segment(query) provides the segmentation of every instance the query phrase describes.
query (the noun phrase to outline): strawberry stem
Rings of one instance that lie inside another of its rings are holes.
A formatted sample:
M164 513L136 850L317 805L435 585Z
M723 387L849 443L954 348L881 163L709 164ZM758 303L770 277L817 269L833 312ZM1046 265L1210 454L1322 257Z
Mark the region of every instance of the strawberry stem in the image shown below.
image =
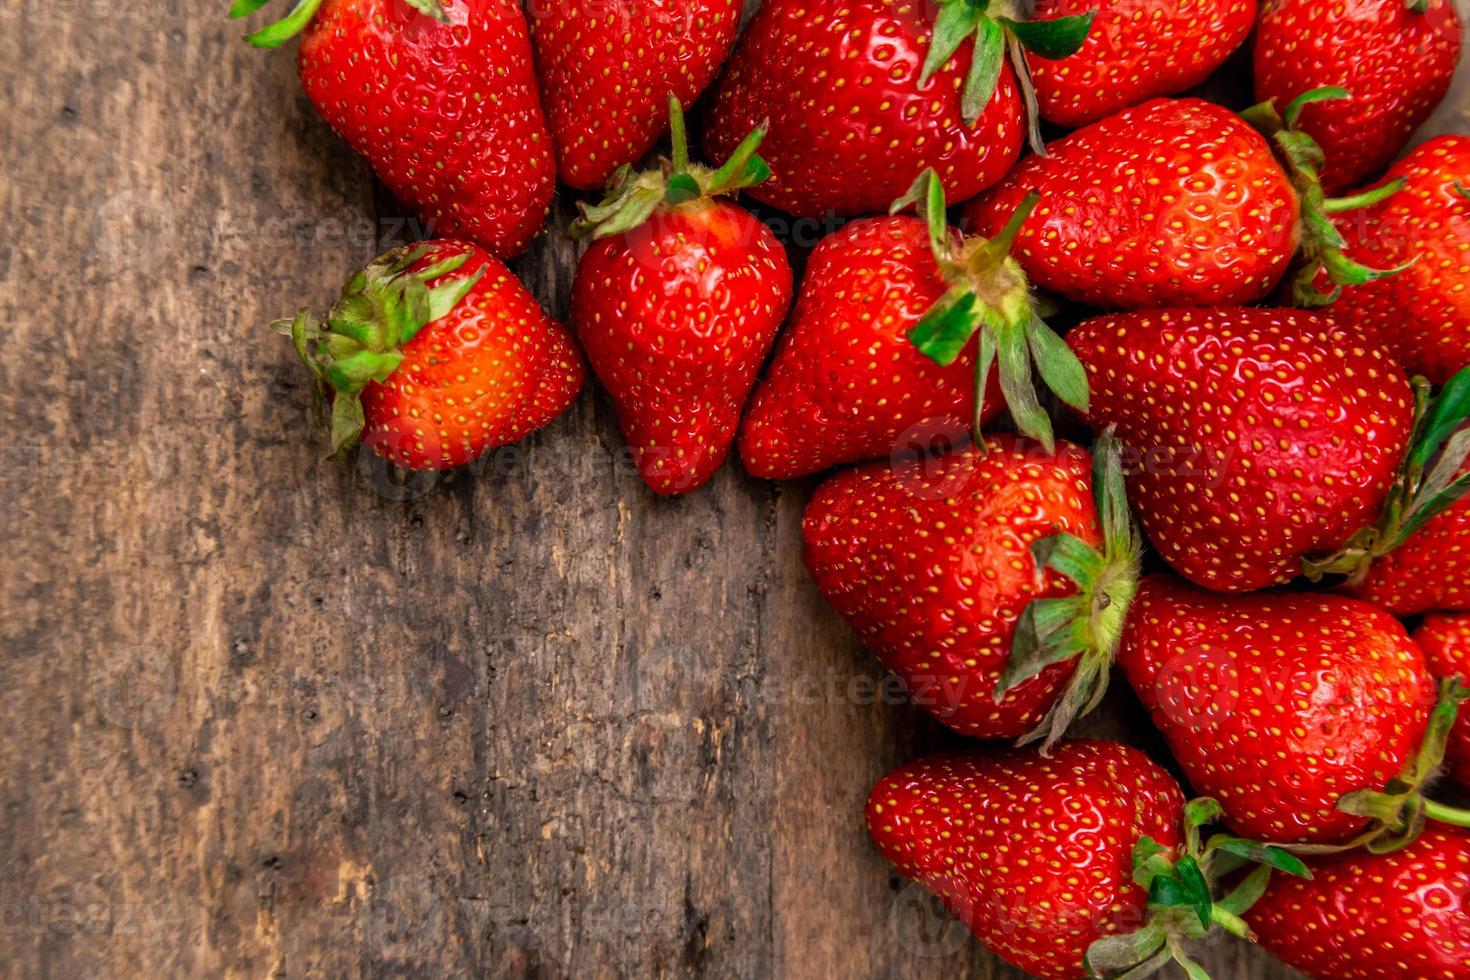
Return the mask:
M950 288L909 333L910 340L926 356L942 366L952 365L978 333L973 431L977 446L983 447L981 436L985 391L992 367L997 369L999 383L1017 428L1051 451L1055 445L1051 421L1037 399L1033 382L1033 367L1047 387L1062 400L1085 414L1089 403L1089 390L1085 372L1072 349L1037 315L1036 303L1021 267L1009 254L1020 229L1040 198L1035 192L1028 194L996 239L959 239L948 224L944 194L936 172L927 168L904 196L895 201L889 213L896 214L911 206L925 223L936 262Z
M1310 872L1299 859L1277 846L1215 834L1202 846L1200 828L1219 819L1223 808L1213 799L1195 799L1185 805L1182 822L1186 837L1181 853L1172 853L1150 837L1140 837L1134 846L1132 880L1148 894L1149 920L1134 933L1103 937L1090 946L1083 961L1089 975L1132 980L1150 975L1173 960L1193 979L1207 976L1188 956L1184 944L1211 936L1217 929L1252 942L1256 936L1242 917L1264 893L1273 869L1310 879ZM1255 866L1228 894L1217 898L1220 883L1246 864Z
M1376 269L1349 259L1345 252L1347 243L1330 216L1378 203L1400 190L1403 183L1393 183L1350 197L1327 200L1320 181L1320 170L1326 158L1318 142L1297 128L1304 109L1312 103L1348 98L1348 91L1338 86L1324 86L1296 96L1280 114L1272 102L1260 103L1240 115L1276 146L1286 174L1300 198L1301 261L1293 278L1293 300L1298 307L1315 308L1329 305L1339 297L1344 286L1360 285L1397 275L1413 265L1417 259L1391 269ZM1333 288L1323 294L1315 283L1324 272Z
M672 159L663 161L657 169L636 173L628 166L621 167L610 179L606 196L599 205L577 204L583 215L571 226L570 235L575 240L590 235L597 240L629 232L645 223L656 214L723 195L730 195L771 177L770 167L756 153L768 130L764 123L748 134L724 165L717 169L690 162L686 123L679 99L671 95L669 102Z
M1035 600L1026 607L1014 631L1010 659L997 684L994 697L999 703L1007 693L1053 664L1078 659L1070 681L1040 723L1017 743L1021 745L1043 739L1042 754L1047 754L1075 720L1095 710L1106 691L1110 667L1120 642L1126 617L1138 588L1142 542L1128 509L1119 441L1111 428L1100 437L1094 450L1093 471L1094 498L1104 546L1099 551L1071 534L1061 533L1037 540L1031 546L1038 578L1050 567L1078 585L1075 595Z
M1427 818L1434 821L1459 827L1470 828L1470 811L1451 807L1426 798L1424 802L1424 813Z

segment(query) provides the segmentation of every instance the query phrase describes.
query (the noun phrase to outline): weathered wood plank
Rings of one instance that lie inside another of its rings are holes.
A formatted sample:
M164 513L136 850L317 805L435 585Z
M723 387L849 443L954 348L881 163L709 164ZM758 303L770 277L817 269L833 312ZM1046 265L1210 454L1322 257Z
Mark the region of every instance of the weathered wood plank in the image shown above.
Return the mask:
M728 467L708 490L682 502L654 500L626 463L606 400L592 391L557 425L467 474L398 487L374 472L323 464L303 438L308 393L287 351L259 326L299 303L326 305L343 274L412 229L300 96L289 52L250 52L217 12L170 0L99 5L21 1L1 9L0 196L12 235L0 248L0 418L4 418L0 712L0 906L6 976L326 975L1015 977L886 868L861 829L865 790L888 767L950 739L910 707L884 703L877 667L815 593L800 566L799 511L810 485L771 487ZM564 316L575 251L562 236L571 205L560 203L554 231L517 268L552 311ZM1259 955L1223 948L1209 959L1217 978L1286 976Z

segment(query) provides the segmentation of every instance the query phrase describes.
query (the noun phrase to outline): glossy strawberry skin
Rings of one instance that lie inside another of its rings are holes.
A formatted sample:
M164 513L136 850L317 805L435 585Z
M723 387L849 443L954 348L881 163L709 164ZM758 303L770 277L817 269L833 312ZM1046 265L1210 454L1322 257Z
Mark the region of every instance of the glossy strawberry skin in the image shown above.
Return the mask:
M1358 0L1336 5L1304 0L1264 0L1255 45L1255 83L1257 100L1275 99L1280 108L1302 93L1324 86L1340 86L1348 91L1350 99L1326 101L1305 107L1300 128L1318 141L1327 158L1321 177L1325 189L1332 194L1380 171L1402 149L1448 91L1460 48L1460 24L1452 0L1427 0L1427 12L1415 14L1403 0Z
M638 162L668 129L668 96L673 93L683 105L691 105L715 76L735 40L742 8L741 0L605 0L589 5L587 0L540 0L531 7L533 37L541 87L557 151L560 177L571 187L584 190L601 188L618 167Z
M1073 129L1152 98L1181 92L1199 84L1226 61L1248 36L1256 20L1257 0L1184 0L1177 2L1145 0L1040 0L1031 19L1040 20L1098 11L1081 50L1069 57L1055 61L1027 54L1042 114L1049 121Z
M1372 564L1364 581L1352 590L1354 594L1402 616L1434 610L1470 610L1470 496L1466 496L1432 518L1405 542ZM1468 462L1460 474L1470 473Z
M1263 138L1229 110L1197 99L1155 99L1108 117L1048 145L1048 156L1028 156L997 186L971 204L966 213L967 227L989 237L999 232L1029 190L1040 192L1041 202L1023 227L1013 252L1033 284L1092 306L1110 309L1231 305L1253 302L1267 296L1285 271L1298 245L1298 198Z
M1247 916L1262 946L1284 962L1310 976L1339 980L1467 980L1470 976L1470 830L1432 824L1419 839L1403 850L1379 856L1360 849L1311 862L1313 879L1274 875L1266 892Z
M1227 826L1245 838L1282 843L1336 843L1352 838L1367 821L1334 809L1338 800L1350 791L1382 789L1419 750L1435 690L1422 653L1397 621L1374 606L1342 596L1284 592L1229 596L1197 590L1170 576L1147 577L1131 609L1117 660L1195 791L1223 804Z
M634 449L638 467L649 487L662 494L687 493L705 484L724 461L738 428L740 413L790 303L793 276L784 251L767 227L735 204L705 201L656 216L632 232L597 241L581 260L573 290L572 318L595 373L614 398L624 436Z
M1424 652L1430 672L1437 678L1459 677L1462 684L1470 687L1470 613L1437 613L1426 616L1412 636ZM1451 733L1445 754L1445 772L1462 786L1470 789L1470 712L1461 707L1461 716Z
M1125 447L1131 502L1155 549L1185 578L1206 588L1239 593L1289 581L1301 573L1303 556L1331 554L1359 529L1374 524L1407 446L1413 417L1412 393L1402 372L1380 348L1362 345L1324 317L1306 312L1252 308L1168 310L1118 314L1085 321L1067 339L1087 370L1092 395L1088 423L1098 432L1115 423Z
M872 789L867 806L868 829L883 854L904 874L928 888L996 954L1031 975L1051 980L1075 980L1086 975L1082 960L1090 943L1102 936L1138 928L1145 919L1146 894L1131 880L1131 848L1144 835L1171 849L1181 844L1179 816L1185 798L1170 775L1137 750L1110 742L1075 740L1058 744L1049 760L1036 753L1001 752L985 755L938 755L914 762L888 774Z
M1035 728L1060 694L1076 662L1054 664L995 704L993 693L1010 656L1013 631L1023 610L1033 599L1076 594L1077 586L1051 569L1039 579L1030 543L1062 531L1095 546L1101 544L1087 451L1062 442L1053 456L1034 443L998 436L987 440L988 454L969 448L905 466L880 461L840 472L820 486L807 506L803 526L806 566L821 593L908 689L913 699L955 730L977 738L1018 738Z
M1391 168L1384 179L1404 178L1406 189L1376 205L1342 215L1337 224L1347 242L1347 256L1370 267L1388 269L1412 262L1410 269L1373 283L1348 287L1325 311L1345 326L1385 345L1411 374L1421 374L1437 385L1443 385L1456 371L1470 364L1470 264L1470 200L1456 191L1455 182L1470 189L1470 136L1441 136L1422 144Z
M745 467L753 476L784 480L822 471L839 464L889 456L905 445L910 435L969 429L974 407L975 346L974 342L950 365L942 368L919 351L907 335L948 289L931 250L923 221L905 216L857 221L825 239L811 255L794 313L768 372L753 396L740 432L740 453ZM985 420L1004 408L993 372L985 396Z
M450 276L428 281L429 287L484 271L483 277L449 314L426 325L402 349L404 360L385 383L370 382L361 394L366 422L361 441L392 462L409 470L443 470L467 464L492 448L513 443L558 417L571 405L582 385L585 369L567 328L547 317L534 298L501 263L478 248L455 242L434 242L435 249L412 268L424 268L471 247L471 260Z
M762 4L735 51L720 86L705 135L706 156L725 160L750 130L768 119L771 128L760 151L775 173L773 179L749 191L757 199L798 216L883 214L927 166L935 168L949 201L965 200L999 180L1017 159L1025 132L1019 90L1010 66L1003 66L995 93L973 128L961 120L960 95L974 46L970 40L926 84L918 82L932 29L935 5L904 0L768 0Z
M543 226L555 183L554 157L539 99L525 20L515 0L447 0L443 7L452 24L441 24L396 0L326 0L301 37L298 64L302 85L326 121L367 161L396 197L416 211L436 236L471 239L502 259L521 253Z

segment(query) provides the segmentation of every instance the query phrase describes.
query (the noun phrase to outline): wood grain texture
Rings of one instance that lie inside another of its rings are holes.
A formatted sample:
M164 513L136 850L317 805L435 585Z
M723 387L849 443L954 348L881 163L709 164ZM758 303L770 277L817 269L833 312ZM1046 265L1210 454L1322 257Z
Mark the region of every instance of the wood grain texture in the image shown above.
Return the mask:
M646 493L622 448L607 400L591 388L562 421L466 472L399 485L373 466L330 466L305 437L309 392L288 348L261 325L301 304L325 307L345 273L416 230L300 95L290 52L252 52L212 5L169 0L0 0L0 198L11 234L0 245L1 513L0 974L17 977L398 976L1016 977L881 861L860 822L867 787L888 768L949 739L884 686L876 664L814 592L800 565L799 514L810 485L766 485L728 466L705 492L671 503ZM553 313L564 317L576 252L562 234L573 208L562 200L547 237L516 268ZM1216 979L1287 977L1256 952L1223 946L1206 957ZM1093 730L1139 732L1136 708L1120 693Z

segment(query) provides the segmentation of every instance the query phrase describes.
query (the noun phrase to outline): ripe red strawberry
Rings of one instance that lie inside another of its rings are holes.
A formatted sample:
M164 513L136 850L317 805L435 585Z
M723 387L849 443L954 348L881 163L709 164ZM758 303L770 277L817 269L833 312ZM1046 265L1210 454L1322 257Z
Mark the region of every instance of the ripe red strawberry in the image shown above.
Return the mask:
M637 163L667 130L666 106L670 95L690 105L713 79L736 39L743 0L604 0L591 6L584 0L540 0L529 7L539 76L562 179L572 187L585 190L603 187L618 167Z
M765 0L739 44L720 85L705 137L709 157L726 158L747 132L767 120L771 129L763 150L775 178L752 192L756 198L793 214L814 217L830 214L856 215L883 212L927 167L936 170L949 200L964 200L1000 179L1016 161L1027 128L1018 81L1004 54L1008 36L1057 58L1076 50L1085 35L1091 14L1047 23L1026 24L990 15L970 0L916 3L911 0L848 0L838 5L812 0ZM978 43L981 54L978 66L972 57Z
M1229 308L1209 310L1165 310L1104 316L1082 323L1067 338L1088 372L1092 401L1088 420L1096 432L1114 424L1128 452L1130 498L1154 547L1180 574L1203 587L1242 593L1293 579L1303 571L1303 558L1338 548L1377 517L1409 445L1414 409L1410 386L1382 349L1359 346L1331 321L1317 314L1288 310Z
M1171 95L1195 87L1224 63L1249 35L1257 15L1257 0L1041 0L1035 6L1035 20L1098 11L1086 40L1078 52L1055 62L1031 53L1028 57L1042 116L1055 124L1076 128L1153 97Z
M770 172L755 154L762 132L752 134L720 171L689 163L680 105L672 100L674 159L664 170L636 176L628 172L603 206L584 209L586 216L574 231L594 234L599 239L580 261L573 290L572 318L595 373L614 398L624 436L635 451L638 468L651 489L664 494L687 493L705 484L725 459L736 432L742 408L790 303L793 276L783 248L767 227L739 206L718 199L762 180Z
M1213 800L1186 802L1178 786L1165 771L1135 749L1103 741L1075 740L1061 743L1050 758L1023 752L934 756L902 767L881 779L869 795L866 824L877 846L900 871L929 889L997 955L1031 975L1051 980L1072 980L1093 975L1143 977L1175 959L1195 978L1204 974L1182 950L1181 943L1208 935L1215 926L1242 936L1248 932L1240 916L1258 896L1273 867L1295 874L1306 873L1302 863L1281 850L1218 835L1202 845L1200 827L1219 815ZM1212 882L1245 861L1262 863L1234 892L1216 899Z
M1124 309L1180 305L1228 305L1255 301L1267 295L1286 270L1297 245L1298 196L1263 138L1240 118L1218 106L1195 99L1155 99L1097 122L1049 145L1046 156L1027 157L1002 183L967 209L969 227L990 234L1003 225L1027 191L1040 191L1042 202L1018 236L1016 256L1029 277L1041 287L1091 305Z
M1260 101L1275 100L1282 105L1308 91L1325 86L1341 86L1350 98L1307 107L1302 120L1303 130L1315 138L1326 155L1321 182L1332 193L1378 172L1393 159L1448 91L1460 48L1460 24L1452 0L1355 0L1351 7L1324 5L1308 0L1264 0L1256 40L1254 60L1256 95Z
M1267 593L1233 596L1199 591L1165 575L1144 579L1125 627L1118 660L1192 786L1222 803L1227 825L1242 835L1282 843L1341 843L1366 828L1366 819L1336 808L1346 794L1381 790L1411 767L1424 740L1435 691L1422 653L1395 619L1368 603L1332 594Z
M364 157L395 196L422 216L435 236L471 239L502 259L521 253L543 226L554 187L555 163L538 93L526 23L517 0L302 0L287 18L248 37L257 46L274 47L301 32L298 66L303 87L326 121ZM260 8L268 0L235 0L231 16L244 16Z
M436 240L386 253L347 282L325 325L307 311L274 326L291 335L299 355L315 375L321 402L331 401L330 438L334 456L343 454L360 440L389 461L410 470L441 470L467 464L489 449L517 441L559 416L574 401L585 371L567 330L544 314L538 304L502 264L472 244Z
M1464 683L1470 684L1470 613L1436 613L1425 617L1413 637L1425 654L1429 669L1436 678L1458 677ZM1464 787L1470 788L1470 715L1462 711L1462 716L1455 726L1449 738L1445 759L1447 773Z
M1112 654L1137 582L1139 543L1128 518L1118 457L1100 451L1097 503L1088 452L1065 442L1051 452L1034 443L999 435L976 447L910 463L877 462L839 473L817 488L803 520L806 565L820 592L907 687L914 700L956 731L979 738L1059 737L1074 718L1092 709L1105 689Z
M811 256L795 312L766 376L754 394L740 433L740 452L747 470L760 478L791 479L844 463L889 456L910 441L970 426L974 433L1001 408L998 388L1023 433L1050 445L1052 428L1032 389L1032 359L1043 381L1064 401L1084 411L1087 405L1086 378L1067 345L1038 317L1026 279L1008 253L1017 224L1036 202L1024 200L1012 224L991 240L959 238L946 224L944 198L935 174L927 170L894 209L917 204L920 217L895 216L854 222L823 241Z
M1434 826L1405 849L1384 855L1357 850L1311 862L1312 879L1274 879L1248 916L1262 946L1284 962L1310 976L1338 980L1467 980L1470 976L1470 830Z
M1405 181L1405 189L1381 202L1341 218L1337 224L1347 243L1346 255L1361 262L1385 268L1412 263L1404 272L1383 280L1345 288L1326 311L1345 326L1385 345L1410 373L1423 375L1436 384L1445 384L1453 374L1470 363L1470 275L1470 136L1442 136L1421 145L1389 170L1384 182Z

